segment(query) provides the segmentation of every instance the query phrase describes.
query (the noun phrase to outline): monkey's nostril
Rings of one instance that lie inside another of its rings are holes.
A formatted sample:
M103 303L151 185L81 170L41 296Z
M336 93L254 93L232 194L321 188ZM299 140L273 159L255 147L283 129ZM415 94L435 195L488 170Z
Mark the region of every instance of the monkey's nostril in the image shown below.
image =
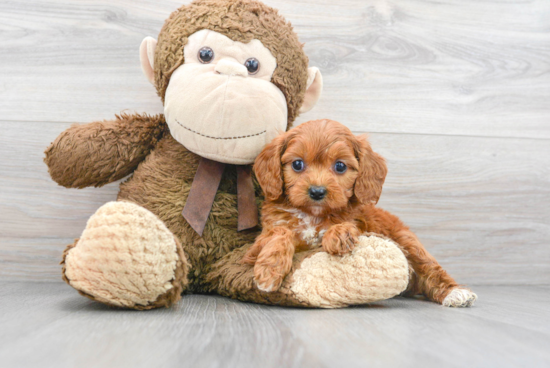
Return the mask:
M215 69L216 72L223 75L248 77L248 71L246 67L234 61L227 59L222 59L217 62Z
M326 188L325 187L317 186L312 186L308 189L308 193L311 199L316 200L320 200L324 198L326 196L327 192Z

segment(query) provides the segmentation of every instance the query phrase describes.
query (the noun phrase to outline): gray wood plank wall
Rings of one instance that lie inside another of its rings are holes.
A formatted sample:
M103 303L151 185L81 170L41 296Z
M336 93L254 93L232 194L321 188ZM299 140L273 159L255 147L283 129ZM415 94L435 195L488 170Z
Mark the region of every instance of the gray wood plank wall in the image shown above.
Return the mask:
M298 122L327 117L345 123L358 133L369 132L374 148L388 159L389 173L380 205L402 217L424 242L427 248L460 282L474 284L549 284L550 280L550 1L458 0L424 1L416 0L266 0L292 22L310 58L310 64L321 68L326 86L318 107L300 117ZM99 189L67 190L50 180L42 160L44 147L72 123L106 119L123 110L156 113L162 111L162 104L140 70L138 48L142 38L149 35L156 37L165 18L183 1L124 0L116 1L20 0L0 2L0 211L0 280L59 280L58 260L65 245L80 235L88 217L104 203L116 197L117 183Z

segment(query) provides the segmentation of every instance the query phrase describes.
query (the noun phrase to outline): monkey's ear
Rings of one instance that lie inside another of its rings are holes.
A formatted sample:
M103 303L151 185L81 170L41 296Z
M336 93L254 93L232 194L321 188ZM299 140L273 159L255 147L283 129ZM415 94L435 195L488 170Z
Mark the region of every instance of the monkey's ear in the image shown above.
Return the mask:
M146 77L153 85L155 84L154 73L154 60L155 50L157 42L154 38L150 37L145 37L140 46L140 56L141 66L142 70Z
M315 105L319 99L322 91L323 85L323 81L321 73L318 68L314 67L310 67L308 70L308 76L307 87L306 92L304 97L304 101L299 111L300 113L304 113L312 109Z

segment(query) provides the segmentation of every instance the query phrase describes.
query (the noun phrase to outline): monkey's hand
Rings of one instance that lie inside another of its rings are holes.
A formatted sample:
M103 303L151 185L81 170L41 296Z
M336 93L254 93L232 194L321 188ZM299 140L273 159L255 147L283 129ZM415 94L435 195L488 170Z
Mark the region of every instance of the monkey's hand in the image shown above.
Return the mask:
M82 188L90 186L101 186L122 178L130 174L155 146L166 130L166 124L163 115L150 116L145 114L141 115L136 114L132 115L122 114L114 120L72 126L59 135L53 143L46 149L44 161L48 166L52 179L62 186L74 188Z
M322 239L322 247L324 251L332 255L343 255L352 251L358 240L360 233L359 229L353 224L349 222L345 222L345 223L334 225L327 230Z

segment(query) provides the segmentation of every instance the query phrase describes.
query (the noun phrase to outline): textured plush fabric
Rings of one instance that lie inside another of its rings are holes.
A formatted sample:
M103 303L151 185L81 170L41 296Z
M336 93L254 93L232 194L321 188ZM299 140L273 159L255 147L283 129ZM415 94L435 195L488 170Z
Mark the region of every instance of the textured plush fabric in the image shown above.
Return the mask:
M144 308L154 305L161 294L171 302L178 300L187 283L186 275L187 263L178 241L162 222L152 213L141 207L129 202L111 202L102 206L88 221L87 226L78 242L67 251L64 258L64 276L71 286L96 300L119 307Z
M154 68L154 55L157 43L156 39L150 37L146 37L142 42L140 46L140 59L141 63L142 71L150 83L155 84Z
M308 69L307 92L304 97L304 101L299 111L300 113L304 113L309 111L315 106L321 95L323 87L323 81L322 76L318 68L314 67L309 67Z
M203 157L220 162L232 164L252 164L261 149L287 128L287 108L285 96L270 80L277 65L274 56L257 40L253 40L247 44L233 41L225 36L211 30L202 30L189 37L185 48L186 62L173 73L165 95L165 116L172 136L189 150ZM205 65L198 60L197 53L205 44L214 50L214 59ZM249 75L244 63L250 55L255 57L261 62L257 75Z
M61 185L72 187L100 186L129 174L133 170L133 174L126 182L122 183L118 199L130 201L148 209L162 221L181 243L190 265L189 290L194 291L207 290L204 279L211 264L233 249L254 241L258 230L237 232L237 210L236 171L234 166L229 166L225 171L202 237L198 236L181 215L198 165L199 157L188 150L172 138L162 116L124 115L115 120L73 126L61 134L46 151L45 161L54 180ZM260 206L262 195L261 190L256 183L256 196ZM157 145L152 149L153 141Z
M292 281L292 275L300 266L303 260L319 252L319 249L296 253L294 259L292 268L279 290L267 293L261 291L255 286L254 279L254 271L252 266L240 263L248 248L253 244L250 244L234 250L226 255L212 266L206 278L209 291L231 298L246 301L265 304L271 304L285 306L290 306L309 307L308 303L300 300L296 298L290 288Z
M408 263L403 253L393 241L372 235L370 236L361 236L352 253L342 256L332 256L325 252L319 252L303 261L300 268L293 275L293 280L290 289L297 299L311 306L327 308L343 307L354 304L362 304L387 299L398 295L407 288L409 281L408 273L409 269Z
M191 267L189 278L191 291L206 291L204 278L211 264L233 249L254 241L258 230L237 232L237 213L236 171L234 166L227 167L225 171L217 193L202 238L197 234L183 218L182 213L200 158L175 141L168 132L165 137L159 141L158 145L138 168L130 179L121 185L119 200L128 200L144 207L159 217L180 241L186 254ZM261 199L261 191L256 185L256 196Z
M261 292L254 284L253 267L241 264L240 260L249 247L240 248L230 253L214 265L208 279L213 291L232 298L260 303L290 306L336 308L379 301L396 296L405 290L409 281L409 265L398 245L392 241L372 234L361 237L353 252L342 257L330 255L318 248L295 254L291 271L286 277L280 289L275 292Z
M303 45L299 41L290 24L274 9L258 1L238 0L197 0L174 11L164 25L159 35L155 55L155 79L159 96L164 100L165 94L171 75L184 61L183 50L189 36L202 29L209 29L220 33L236 41L246 43L257 38L276 57L278 66L272 77L272 81L285 95L288 108L288 123L289 127L296 117L303 102L308 76L307 72L308 60L302 49Z
M223 74L230 74L258 79L268 82L271 82L274 73L277 66L277 60L269 50L258 39L254 39L247 43L235 41L215 31L204 29L189 36L187 44L184 47L184 65L188 65L199 64L205 66L212 64L219 64L220 60L234 61L242 73L237 73L237 70L232 70L228 73L224 70L215 69ZM214 56L212 60L206 64L200 61L198 57L198 53L201 48L207 46L213 50ZM259 70L254 74L250 76L244 64L249 57L255 57L259 63Z
M101 186L120 179L132 173L143 159L149 154L160 138L168 130L163 115L150 116L146 114L136 114L132 115L122 114L115 119L117 120L98 122L82 125L74 125L60 134L45 152L45 162L48 166L51 177L60 185L72 188L82 188L90 186Z

